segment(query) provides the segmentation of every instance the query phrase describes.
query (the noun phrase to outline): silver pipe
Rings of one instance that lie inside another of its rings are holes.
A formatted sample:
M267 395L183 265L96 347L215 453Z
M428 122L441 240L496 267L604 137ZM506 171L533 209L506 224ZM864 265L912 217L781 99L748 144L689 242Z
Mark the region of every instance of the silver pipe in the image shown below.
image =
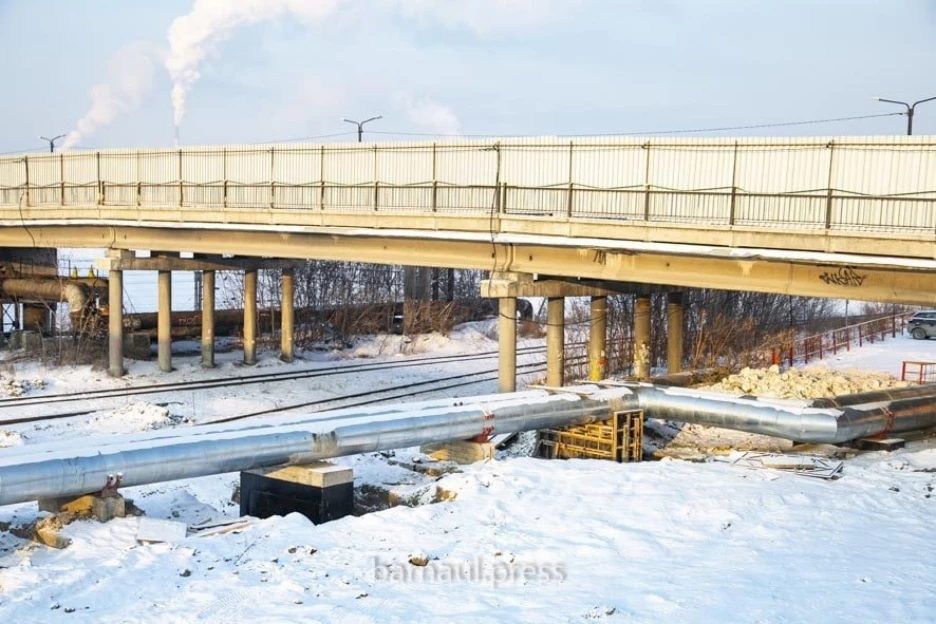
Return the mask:
M556 394L539 399L491 406L469 405L435 413L344 425L322 431L311 423L282 427L267 427L160 440L134 439L125 444L70 450L45 451L39 446L29 455L0 459L0 505L46 498L80 495L102 489L109 475L121 473L123 487L265 467L303 463L346 455L523 431L528 429L553 428L605 419L613 412L637 404L633 393L623 387L609 390L597 390L585 397L574 394Z
M661 389L650 386L634 387L640 407L650 417L712 426L783 438L799 442L838 444L863 437L920 430L936 426L936 396L918 396L894 400L853 404L849 396L841 397L843 407L812 408L808 402L751 399L744 397L715 397L711 392L697 392L681 389Z

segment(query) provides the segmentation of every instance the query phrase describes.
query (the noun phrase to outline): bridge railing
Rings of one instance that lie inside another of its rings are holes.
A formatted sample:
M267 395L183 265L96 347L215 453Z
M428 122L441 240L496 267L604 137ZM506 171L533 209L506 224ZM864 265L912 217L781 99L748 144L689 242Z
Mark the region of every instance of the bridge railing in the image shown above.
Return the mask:
M232 211L251 209L394 213L495 214L556 219L602 219L654 223L691 223L725 226L936 233L936 143L929 137L806 139L702 139L653 141L604 137L564 142L512 139L458 143L342 144L323 146L232 146L162 150L70 152L0 158L0 207L30 208L91 207L185 208Z

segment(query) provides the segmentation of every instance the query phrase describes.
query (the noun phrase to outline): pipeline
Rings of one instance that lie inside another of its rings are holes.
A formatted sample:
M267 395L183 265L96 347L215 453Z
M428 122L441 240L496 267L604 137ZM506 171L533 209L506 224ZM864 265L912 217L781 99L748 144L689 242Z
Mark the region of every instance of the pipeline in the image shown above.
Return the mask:
M260 427L239 431L221 427L184 438L148 439L144 436L129 436L130 442L66 450L45 449L38 445L30 455L0 456L0 506L45 498L80 495L101 490L106 484L109 475L122 474L121 485L125 487L257 468L304 463L346 455L484 437L499 434L588 423L608 418L612 412L627 409L636 403L632 392L626 388L594 389L586 396L566 393L537 397L512 398L510 394L487 405L475 404L414 412L402 412L395 417L343 425L324 430L313 422L289 426Z
M495 434L570 426L605 419L613 412L642 409L647 417L708 425L804 442L836 444L863 437L927 429L936 425L936 388L910 388L838 397L830 408L824 400L804 401L726 396L711 392L672 388L663 389L647 384L619 384L601 389L589 385L552 395L539 391L460 400L423 403L401 407L343 411L337 427L334 419L302 419L273 425L207 426L194 433L179 431L111 437L104 443L87 438L83 450L59 443L25 448L0 456L0 505L54 497L79 495L100 490L110 475L121 473L123 487L258 468L302 463L341 456L458 440L486 438Z
M788 439L797 442L838 444L865 437L922 430L936 426L936 389L921 390L914 388L837 397L835 406L827 406L826 400L805 401L728 397L711 392L671 388L661 389L647 385L632 386L637 396L639 407L650 417L711 426ZM823 407L814 407L815 402Z
M44 303L49 302L67 302L72 320L81 318L89 304L90 299L86 288L81 284L75 283L63 278L13 278L1 280L0 288L5 296L21 301Z

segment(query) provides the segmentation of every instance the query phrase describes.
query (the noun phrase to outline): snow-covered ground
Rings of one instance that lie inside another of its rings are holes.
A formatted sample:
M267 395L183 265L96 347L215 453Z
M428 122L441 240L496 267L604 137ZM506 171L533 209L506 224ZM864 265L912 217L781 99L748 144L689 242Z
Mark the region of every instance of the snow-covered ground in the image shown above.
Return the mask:
M850 455L840 480L824 481L782 472L749 470L729 463L727 454L703 453L699 461L664 460L631 465L591 461L546 462L511 453L439 478L404 469L416 449L340 459L355 469L356 484L390 484L413 504L315 526L299 515L253 522L230 532L191 536L172 543L142 545L135 541L141 518L130 517L103 524L79 520L62 531L73 543L63 551L31 544L0 530L0 621L191 622L347 622L742 621L747 622L932 621L936 600L936 527L936 441L922 438L895 452ZM174 426L269 406L440 375L438 367L363 374L334 387L336 378L202 391L195 397L135 397L53 426L37 424L3 428L12 445ZM231 500L237 475L221 475L129 489L126 493L149 517L173 519L193 525L237 517L237 506ZM24 369L19 376L45 382L31 394L250 372L234 370L235 351L217 371L200 371L195 359L179 359L171 376L157 375L154 363L134 363L130 380L112 381L86 369L56 370ZM919 342L900 337L832 357L825 365L843 369L855 367L897 373L903 359L936 360L936 341ZM468 352L494 349L482 327L461 328L451 339L432 338L414 352ZM40 516L34 503L0 508L0 525L22 526ZM289 365L265 357L260 365L285 369L333 365L335 355ZM361 347L372 357L400 358L398 344L379 349L375 341ZM470 362L459 370L484 370L491 362ZM479 383L477 394L493 390Z

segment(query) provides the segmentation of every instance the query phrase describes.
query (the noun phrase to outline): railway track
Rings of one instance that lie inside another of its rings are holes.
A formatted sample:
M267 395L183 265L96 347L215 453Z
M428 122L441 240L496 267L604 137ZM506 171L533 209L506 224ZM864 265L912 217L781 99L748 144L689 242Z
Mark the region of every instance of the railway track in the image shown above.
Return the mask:
M463 355L439 356L409 359L403 362L380 362L360 364L353 364L301 371L288 371L210 379L150 384L143 386L94 390L75 393L64 393L25 397L0 398L0 414L5 410L30 406L133 396L181 391L189 391L265 383L273 383L339 375L351 373L415 367L490 359L497 357L496 351ZM544 347L526 347L517 350L518 355L528 355L546 352ZM5 420L0 420L0 424L11 424Z
M133 388L105 389L74 394L61 394L19 398L0 399L0 411L30 406L163 393L295 380L355 373L474 361L495 358L498 352L483 352L477 354L420 358L406 361L348 365L321 369L231 377L221 379L155 384ZM199 424L214 424L285 412L297 409L330 405L329 409L353 407L462 387L497 379L497 368L450 376L395 386L384 390L370 390L343 396L286 405L219 419ZM4 426L57 420L90 414L100 410L84 408L79 410L0 419L0 426ZM543 363L518 364L518 372L532 373L546 370ZM542 347L518 348L518 355L539 354L546 350ZM571 364L582 361L586 358L573 358L566 361Z
M424 394L463 387L498 379L498 368L489 370L473 372L425 381L395 386L384 390L372 390L336 397L292 404L221 418L199 423L194 426L201 426L232 422L245 419L282 413L302 408L329 406L328 409L344 409L364 406L396 399L417 396ZM528 374L546 371L546 366L542 363L532 363L517 366L518 372L522 371ZM587 360L586 356L567 360L566 364L578 364ZM341 419L345 416L330 418L323 418L322 421ZM480 378L467 381L475 376ZM420 391L414 388L424 387ZM374 394L381 395L375 398Z

